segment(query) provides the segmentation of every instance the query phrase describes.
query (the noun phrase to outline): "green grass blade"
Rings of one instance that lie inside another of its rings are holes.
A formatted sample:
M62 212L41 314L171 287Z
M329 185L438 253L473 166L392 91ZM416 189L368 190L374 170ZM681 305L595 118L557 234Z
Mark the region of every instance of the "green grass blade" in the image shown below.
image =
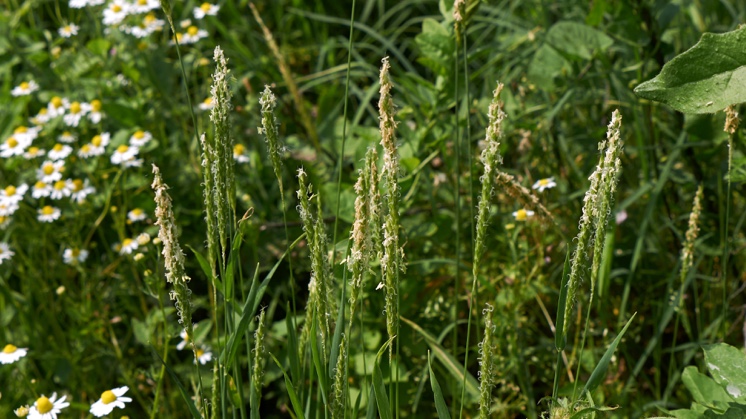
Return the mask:
M373 388L375 393L376 401L378 408L379 417L382 419L392 419L391 409L385 386L383 382L383 374L380 368L380 360L393 340L397 336L392 336L387 342L382 345L377 354L373 372ZM390 385L394 385L392 382Z
M225 287L224 287L226 295L224 297L227 303L233 300L233 292L235 280L235 276L236 264L238 260L241 246L243 242L243 235L239 229L234 236L232 247L230 252L228 265L226 270L224 279L225 283Z
M328 377L326 373L326 369L321 358L319 348L316 329L317 321L317 313L314 311L310 336L312 357L313 359L313 364L319 379L319 384L324 405L328 408L328 401L327 397L329 390Z
M565 333L564 318L564 314L567 302L568 283L570 268L570 261L571 249L568 247L561 280L561 286L558 303L557 313L555 321L555 346L558 351L564 350L567 342L567 334Z
M269 354L283 374L286 386L291 403L295 414L298 419L305 419L303 412L302 405L299 400L295 391L293 384L285 370L282 367L282 366L275 356L271 352Z
M194 404L194 403L176 374L163 360L151 344L151 348L153 352L158 358L166 369L166 370L174 381L185 403L193 418L202 419L202 416Z
M630 319L629 319L624 327L614 340L596 366L584 388L582 394L586 394L588 392L592 392L602 381L605 376L607 368L616 349L627 329L636 315L635 312Z
M301 379L301 371L299 355L299 351L298 344L297 334L294 325L294 323L291 318L292 314L291 308L289 304L286 304L286 325L288 333L288 345L287 345L291 376L294 383Z
M450 419L450 414L447 406L444 399L441 388L438 381L433 372L431 364L430 354L428 352L428 365L430 377L431 386L434 394L436 409L438 414L439 419Z

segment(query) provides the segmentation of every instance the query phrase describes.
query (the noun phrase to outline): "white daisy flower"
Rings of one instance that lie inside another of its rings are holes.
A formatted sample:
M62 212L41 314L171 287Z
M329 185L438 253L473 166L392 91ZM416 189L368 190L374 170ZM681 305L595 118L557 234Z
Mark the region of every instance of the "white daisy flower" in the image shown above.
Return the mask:
M86 109L90 106L86 103L82 103L75 101L66 106L67 113L63 116L63 120L66 125L70 126L77 127L79 123L81 118L86 115Z
M132 4L131 3L131 8L132 14L148 13L152 10L158 9L160 8L160 4L159 0L134 0Z
M38 199L44 197L49 197L52 192L52 185L39 180L34 185L32 189L32 198Z
M92 138L90 143L91 147L91 152L93 156L97 156L101 155L105 153L105 147L109 145L110 139L110 135L107 131L98 135L97 135Z
M69 3L69 7L78 9L83 8L89 5L89 4L88 0L70 0Z
M48 158L53 161L60 160L64 159L71 154L73 150L71 146L61 143L57 143L47 154Z
M102 107L102 103L99 99L95 99L90 102L89 106L89 110L88 117L90 121L96 124L100 122L104 115L101 111Z
M9 225L11 221L11 217L9 216L0 216L0 229L4 229Z
M144 232L144 233L139 234L136 239L137 242L139 246L144 246L148 244L150 242L151 238L149 234Z
M103 13L103 24L111 26L120 24L126 17L129 14L131 5L123 0L113 0L106 8Z
M143 23L145 27L150 33L162 30L165 24L165 21L161 19L157 19L154 13L149 13L143 18Z
M17 211L19 207L18 204L10 202L0 202L0 217L8 217L12 215Z
M246 153L246 150L244 145L240 144L236 144L233 149L233 156L236 161L240 163L246 163L250 161L249 157Z
M534 211L524 209L520 209L520 210L513 212L512 214L516 220L517 221L525 221L530 217L534 216Z
M50 120L52 119L47 108L41 108L36 116L29 118L29 120L32 124L37 125L37 126L46 124Z
M183 329L180 333L180 338L183 340L177 344L176 349L178 350L182 350L189 344L191 339L190 338L185 329Z
M71 199L75 202L79 204L85 201L86 197L91 194L95 193L95 188L91 186L88 179L83 180L79 179L75 179L71 181Z
M73 248L66 248L63 253L63 259L64 263L70 265L74 265L85 262L89 254L87 250L83 249Z
M556 187L556 184L553 177L542 179L541 179L534 183L532 187L532 189L539 190L537 191L542 192L546 189Z
M66 111L65 104L68 101L58 96L54 96L50 101L47 106L48 111L49 115L53 118L59 116L64 115Z
M78 156L85 159L91 157L95 154L92 153L93 149L91 144L89 142L88 144L84 144L77 152Z
M50 198L56 200L64 198L62 197L67 197L71 195L72 189L71 180L67 179L68 180L59 180L55 182L52 186L52 190L50 194Z
M0 202L8 204L18 204L22 200L24 195L28 189L28 184L23 184L16 186L10 185L0 191Z
M220 7L219 5L215 5L205 2L200 5L200 7L193 8L193 12L195 19L203 19L207 15L213 16L217 15L218 11L219 11Z
M53 207L48 205L38 210L38 214L37 219L42 222L48 222L50 223L60 218L61 212L59 208Z
M130 238L125 238L122 242L118 247L118 251L121 255L134 253L133 252L139 247L138 242Z
M0 364L10 364L16 362L27 354L27 348L18 348L11 344L7 344L0 353ZM2 243L0 243L0 250L2 247ZM11 254L12 257L12 251Z
M26 81L22 82L17 86L12 89L11 95L15 97L29 95L33 92L39 89L39 85L35 81L31 80L27 82Z
M60 160L56 161L45 161L37 171L37 178L43 182L47 183L51 183L61 179L62 177L62 171L64 171L64 161Z
M184 34L178 32L176 36L179 43L184 45L188 44L192 44L197 42L201 39L208 37L208 32L195 26L189 26Z
M124 144L119 146L111 156L111 163L117 165L121 165L124 167L133 167L142 165L142 160L135 159L139 152L139 148L134 146L129 146Z
M121 409L125 409L125 403L129 403L133 400L128 397L122 397L128 390L128 386L123 386L123 387L111 389L103 392L99 400L92 404L90 409L90 413L97 417L102 417L111 413L116 406Z
M14 414L18 417L26 417L29 413L30 409L28 405L26 405L18 408L14 410Z
M78 26L74 24L68 24L58 29L58 31L59 35L65 38L70 38L70 37L78 34L79 26Z
M130 223L132 223L145 220L147 218L147 214L141 209L140 208L136 208L128 212L127 216Z
M76 141L76 137L70 132L69 131L65 131L59 136L58 137L58 141L64 143L72 143Z
M28 149L23 155L28 161L37 157L40 157L45 155L46 151L37 147L33 146L32 146L28 148Z
M0 265L2 264L4 260L10 260L15 253L11 250L8 244L4 242L0 242ZM6 362L1 362L4 363Z
M204 111L213 109L214 105L213 101L211 97L207 97L205 100L198 105L200 110Z
M18 155L24 155L26 147L30 144L30 141L25 140L21 140L15 137L16 136L12 136L6 139L4 143L0 145L0 157L7 158Z
M19 126L14 130L13 135L18 141L27 141L29 145L35 139L38 137L38 133L41 131L41 127L33 127Z
M129 141L131 146L137 147L141 147L143 146L152 139L152 134L147 131L138 130L130 137Z
M211 361L212 359L212 353L204 348L197 348L196 353L197 359L195 360L195 364L198 360L200 364L204 365Z
M57 396L54 392L50 398L48 398L43 395L38 399L30 409L28 419L57 419L57 415L61 412L62 409L67 407L71 404L66 402L65 403L66 395L57 400Z

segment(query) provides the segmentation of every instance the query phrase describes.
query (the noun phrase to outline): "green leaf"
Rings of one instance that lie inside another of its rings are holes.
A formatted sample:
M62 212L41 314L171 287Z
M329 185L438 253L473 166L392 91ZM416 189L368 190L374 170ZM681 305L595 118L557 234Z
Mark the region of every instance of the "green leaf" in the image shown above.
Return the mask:
M454 39L449 30L437 21L431 18L427 18L423 20L421 33L415 37L415 42L420 50L419 62L431 69L437 74L444 75L448 74L453 65L453 57L455 45Z
M693 399L700 404L709 405L714 401L729 402L734 401L723 388L716 383L712 378L698 372L697 368L693 366L688 366L684 371L682 375L682 381L692 395Z
M442 393L442 390L432 369L430 357L430 353L428 351L428 365L431 385L434 395L436 408L439 419L450 419L450 415Z
M293 384L285 370L282 367L282 366L275 356L271 352L269 354L283 374L286 386L287 391L295 414L298 419L304 419L303 406L300 402L294 389Z
M746 41L746 27L734 31L722 34L704 33L698 43L691 48L665 64L658 76L637 86L634 91L639 97L664 103L683 113L714 113L732 105L746 102L746 49L742 48Z
M592 392L601 382L605 375L613 354L627 329L636 315L635 312L630 319L629 319L624 327L611 344L599 362L596 366L584 388L582 393Z
M108 40L100 38L96 39L93 39L86 44L86 48L93 53L97 55L101 55L103 56L107 55L109 49L111 44Z
M570 63L554 48L550 45L544 44L535 53L529 66L527 74L528 79L533 83L546 89L551 89L555 86L554 79L569 72L571 69Z
M613 43L613 39L602 32L584 24L575 22L563 21L555 24L550 28L546 36L546 42L558 50L571 57L586 60L590 60L596 51L603 51L609 48Z
M704 347L706 365L715 382L722 386L731 397L740 402L746 402L746 355L740 350L724 343Z
M391 410L388 397L386 391L383 381L383 375L380 366L380 361L382 356L395 337L393 335L379 350L376 357L373 374L373 387L378 408L379 416L382 419L391 419ZM390 385L394 385L392 382Z

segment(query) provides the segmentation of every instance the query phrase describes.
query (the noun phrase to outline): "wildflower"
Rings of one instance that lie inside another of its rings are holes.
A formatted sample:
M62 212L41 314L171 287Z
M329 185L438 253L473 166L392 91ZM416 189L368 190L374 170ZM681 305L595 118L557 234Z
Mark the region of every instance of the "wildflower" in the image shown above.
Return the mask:
M90 143L88 144L84 144L77 152L78 156L85 159L93 156L94 154L92 153L93 149L92 145Z
M60 218L61 212L59 208L53 207L48 205L38 210L38 220L42 222L48 222L50 223Z
M88 0L70 0L69 3L69 7L71 8L78 9L83 8L89 5L89 4Z
M3 260L10 260L15 253L11 250L8 244L4 242L0 242L0 266L3 262Z
M34 184L32 191L32 196L34 199L38 199L42 197L47 197L51 195L52 189L51 185L40 180Z
M30 144L30 141L20 140L14 136L10 136L4 143L0 145L0 157L7 158L18 155L23 155L27 146Z
M82 103L75 101L66 106L67 113L63 116L63 120L66 125L70 126L77 127L79 123L81 118L85 115L89 106L87 103Z
M46 183L51 183L58 180L62 179L62 171L64 171L64 161L59 160L57 161L45 161L37 171L37 178L42 181Z
M4 216L0 215L0 229L4 229L10 224L11 218L8 216Z
M140 208L136 208L128 212L127 216L130 223L132 223L145 220L147 218L147 214L141 209Z
M120 24L124 20L128 14L131 6L123 0L114 0L106 8L103 13L103 24L111 26Z
M75 142L76 138L71 132L67 131L65 131L59 136L58 137L58 141L64 143L71 143Z
M139 247L138 242L130 238L125 238L122 242L118 250L121 255L127 254L131 254L132 253Z
M198 105L200 110L204 111L213 109L215 105L214 104L213 100L210 96Z
M101 155L105 153L105 147L108 146L110 139L110 134L107 132L105 132L95 136L91 139L89 146L89 152L91 156L97 156Z
M18 348L11 344L7 344L0 353L0 364L10 364L15 362L27 355L27 349L23 348Z
M18 417L25 417L29 414L29 410L30 410L28 405L24 405L26 406L22 406L15 410L14 411L15 415Z
M195 7L193 10L194 17L199 20L204 18L207 15L213 16L217 15L218 11L219 11L220 7L219 5L215 5L205 2L198 7Z
M182 44L192 44L197 42L201 39L208 37L208 32L195 26L189 26L184 34L181 34L181 39L178 41Z
M29 147L23 155L24 159L30 160L34 158L43 156L46 152L45 150L38 148L40 147L31 146L33 147Z
M116 406L121 409L125 409L125 403L129 403L133 400L128 397L122 397L128 390L127 385L122 387L113 389L103 392L99 400L92 404L90 409L90 413L97 417L102 417L111 413Z
M244 145L240 144L236 144L233 148L233 156L236 161L240 163L245 163L249 162L249 157L246 153L246 150Z
M135 0L131 5L131 12L139 14L140 13L147 13L153 10L160 8L160 4L159 0Z
M196 357L195 364L198 360L200 364L204 365L211 361L212 359L212 353L204 348L198 348L195 353Z
M54 392L50 398L48 398L43 395L34 403L30 410L28 418L31 419L57 419L57 414L61 413L62 408L69 407L70 403L64 402L66 395L57 400L57 396Z
M10 202L6 202L0 201L0 216L5 217L7 217L12 215L17 211L19 207L18 204Z
M50 198L55 200L70 196L72 187L71 180L59 180L54 183L52 187L52 190L50 194Z
M59 28L58 31L59 35L65 38L70 38L70 37L78 34L79 26L78 26L74 24L69 24Z
M74 265L79 263L83 263L87 258L89 254L88 250L83 249L73 248L66 248L63 253L63 259L64 263L70 265Z
M517 221L525 221L530 217L534 216L534 211L524 209L520 209L517 211L513 212L513 214L512 214L516 220Z
M28 184L23 184L16 186L10 185L0 191L0 202L8 204L18 204L22 200L24 195L28 189Z
M39 89L39 85L35 81L31 80L27 82L26 81L22 82L17 86L12 89L11 95L15 97L29 95L33 92Z
M54 96L50 101L47 106L48 113L51 118L64 115L66 111L65 105L64 105L67 100L62 98L58 96Z
M24 126L19 126L13 131L13 135L18 141L25 142L29 144L38 137L38 134L41 129L40 127L31 127L31 128Z
M134 146L129 146L124 144L119 146L111 156L111 164L119 164L125 167L134 167L142 165L142 160L135 158L139 152L139 148Z
M149 234L144 232L144 233L139 234L136 238L136 240L139 246L144 246L146 245L150 242L151 238Z
M84 180L79 179L75 179L70 182L71 193L70 196L73 201L79 204L83 202L88 195L95 193L95 187L90 186L88 178Z
M548 189L556 187L556 182L555 182L553 177L549 177L551 178L546 178L536 181L532 187L532 189L537 190L537 188L539 192L543 192L546 189Z
M152 135L150 132L138 130L130 137L129 141L131 146L137 147L141 147L143 146L152 139Z
M29 119L30 122L37 126L45 124L51 120L52 118L49 113L47 108L45 107L40 109L37 115Z
M180 332L180 336L182 340L182 341L177 344L176 349L178 350L182 350L189 344L191 339L186 330L184 329Z
M48 152L48 158L52 160L52 161L61 160L67 157L73 150L71 146L60 143L58 143Z
M88 115L89 120L94 123L99 123L103 117L103 113L101 111L102 107L102 103L99 99L95 99L90 102L88 109L89 112Z

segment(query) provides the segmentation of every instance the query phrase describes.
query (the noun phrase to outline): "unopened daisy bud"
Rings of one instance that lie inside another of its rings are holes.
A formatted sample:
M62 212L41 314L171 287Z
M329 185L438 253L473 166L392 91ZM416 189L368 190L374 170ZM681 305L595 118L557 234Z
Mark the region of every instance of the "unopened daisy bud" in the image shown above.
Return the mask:
M65 293L66 288L64 286L60 286L56 289L55 293L59 296L60 296Z
M29 413L30 408L29 407L28 405L24 405L26 406L22 406L15 410L14 411L15 415L18 417L26 417Z
M484 337L482 341L479 345L479 378L480 386L479 419L485 419L490 418L490 409L492 398L492 390L495 384L495 375L496 373L495 360L494 336L495 328L492 318L493 308L490 304L486 304L486 306L482 313L485 319Z
M133 258L135 262L136 261L141 261L146 256L142 253L136 253Z

